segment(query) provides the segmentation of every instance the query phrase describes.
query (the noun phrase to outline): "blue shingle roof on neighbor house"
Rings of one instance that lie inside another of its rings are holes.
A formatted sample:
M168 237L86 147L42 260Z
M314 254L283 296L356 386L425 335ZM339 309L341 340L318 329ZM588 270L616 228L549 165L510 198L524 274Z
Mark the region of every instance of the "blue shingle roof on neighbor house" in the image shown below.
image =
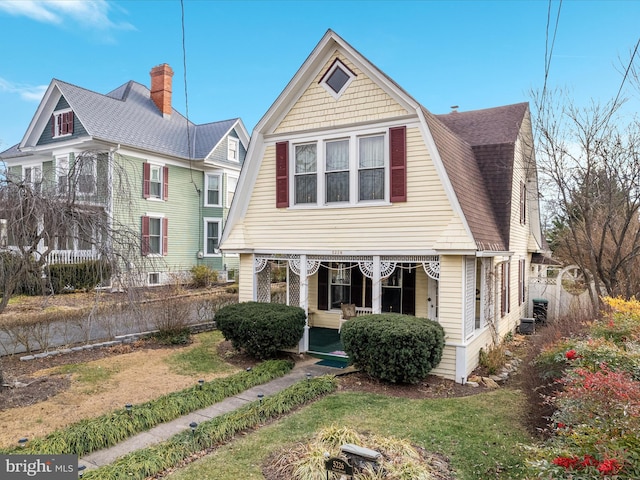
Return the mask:
M130 81L106 94L101 94L54 78L47 93L54 92L56 87L69 105L89 136L94 139L189 160L203 160L224 137L241 119L236 118L199 125L194 124L177 111L171 107L171 115L165 116L152 100L149 88L134 81ZM2 158L14 158L22 155L19 144L0 153Z

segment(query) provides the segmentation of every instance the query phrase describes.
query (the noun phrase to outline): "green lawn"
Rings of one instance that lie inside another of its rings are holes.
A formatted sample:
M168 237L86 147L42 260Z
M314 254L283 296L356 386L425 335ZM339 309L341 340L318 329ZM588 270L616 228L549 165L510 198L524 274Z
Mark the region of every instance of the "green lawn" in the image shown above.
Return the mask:
M532 443L532 439L521 425L520 419L524 397L516 390L500 389L492 392L461 398L429 400L409 400L377 395L352 393L336 393L322 399L277 423L261 428L220 448L213 453L170 475L171 480L201 480L262 479L261 462L271 453L280 448L310 438L320 427L332 425L350 427L362 432L371 432L408 440L431 451L448 456L459 480L514 479L523 478L522 466L525 460L518 444Z

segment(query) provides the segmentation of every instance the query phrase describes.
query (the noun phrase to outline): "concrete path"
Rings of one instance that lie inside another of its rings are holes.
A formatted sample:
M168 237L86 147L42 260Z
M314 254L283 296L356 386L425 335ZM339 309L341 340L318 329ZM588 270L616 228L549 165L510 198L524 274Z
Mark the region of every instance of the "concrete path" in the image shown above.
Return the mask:
M352 367L343 369L317 365L318 359L312 359L296 365L288 374L262 385L257 386L206 408L196 411L172 421L157 426L147 431L136 435L112 447L94 452L79 459L79 465L84 465L88 471L111 463L118 458L129 453L164 441L176 434L189 429L189 424L193 422L200 423L229 412L258 399L258 394L262 394L266 397L275 394L299 381L307 378L307 372L314 377L329 374L335 375L348 372Z

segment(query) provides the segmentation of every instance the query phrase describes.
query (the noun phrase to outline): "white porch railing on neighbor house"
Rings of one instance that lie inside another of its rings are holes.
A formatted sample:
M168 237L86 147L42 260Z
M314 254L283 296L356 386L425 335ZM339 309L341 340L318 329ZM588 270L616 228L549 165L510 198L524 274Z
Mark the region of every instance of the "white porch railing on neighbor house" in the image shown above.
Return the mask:
M92 260L100 260L100 253L96 251L90 250L54 250L49 253L48 260L48 264L52 265L55 264L74 264Z

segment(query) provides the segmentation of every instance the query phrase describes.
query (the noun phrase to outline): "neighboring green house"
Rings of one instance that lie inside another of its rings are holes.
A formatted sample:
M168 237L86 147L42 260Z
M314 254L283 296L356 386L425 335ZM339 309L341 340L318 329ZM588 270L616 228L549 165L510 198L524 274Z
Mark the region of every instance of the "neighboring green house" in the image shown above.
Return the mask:
M104 241L102 233L83 227L82 215L77 215L68 227L69 235L55 234L42 241L42 250L53 247L47 263L75 263L111 252L116 255L127 249L125 271L135 264L143 267L130 271L140 275L135 278L137 284L162 284L170 282L196 265L207 265L224 275L238 267L238 256L221 254L218 244L248 146L249 136L240 118L196 125L172 108L171 99L173 71L168 64L162 64L151 69L151 89L131 80L107 94L100 94L56 79L52 80L21 142L0 154L7 167L7 178L32 186L38 191L64 195L73 193L76 203L86 212L99 210L115 230L126 229L134 234L135 241L119 242L110 237L108 249L99 248ZM3 240L11 248L11 227L5 220ZM47 229L45 218L39 228Z

